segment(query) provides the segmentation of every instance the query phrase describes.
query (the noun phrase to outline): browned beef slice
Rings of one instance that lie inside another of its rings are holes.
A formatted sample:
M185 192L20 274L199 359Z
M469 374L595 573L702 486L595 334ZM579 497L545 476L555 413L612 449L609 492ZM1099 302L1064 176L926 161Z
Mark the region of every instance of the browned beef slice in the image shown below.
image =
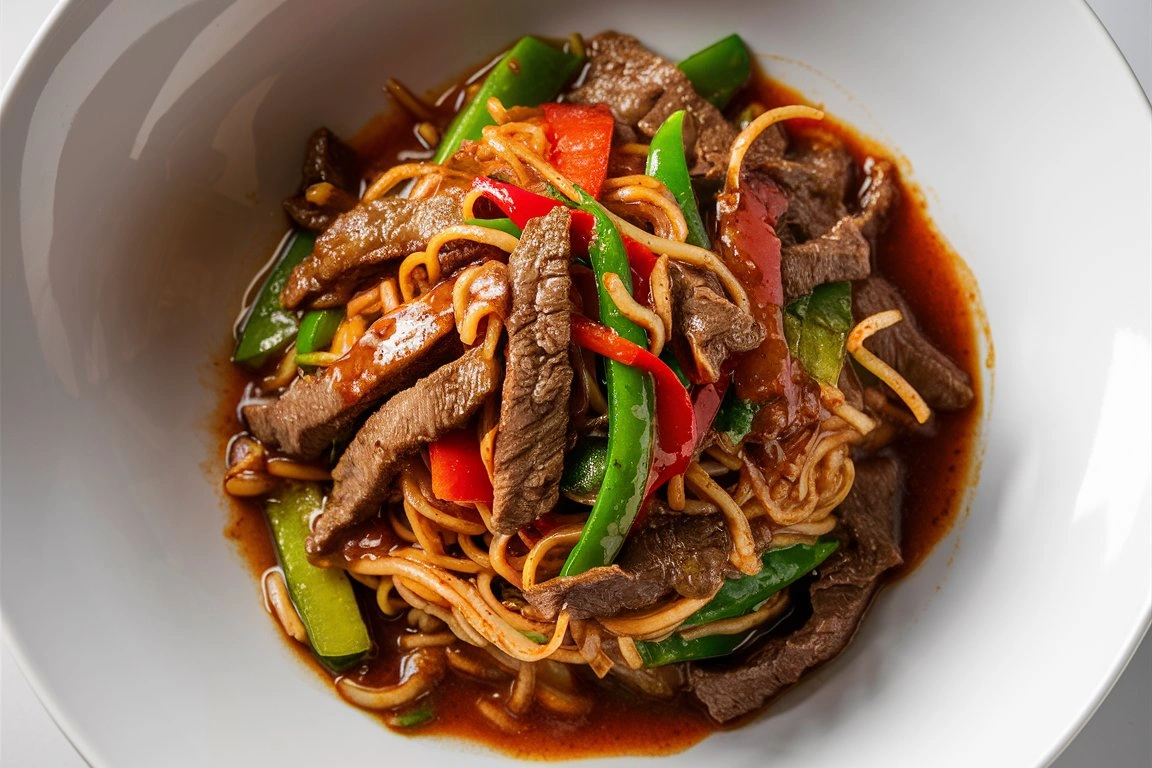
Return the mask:
M896 369L920 394L931 407L946 410L962 409L972 401L974 394L969 376L949 358L934 347L919 328L908 306L895 287L881 278L873 277L853 284L853 314L857 321L875 313L892 309L899 309L904 317L903 321L872 336L865 344L871 351Z
M700 598L712 595L722 583L728 568L729 537L722 517L718 515L689 516L653 515L643 529L629 538L617 564L596 568L575 576L554 578L536 585L525 592L525 598L546 617L553 618L562 610L567 610L574 619L610 616L650 606L673 591L687 597Z
M812 615L802 627L790 635L772 638L756 648L737 666L701 663L690 666L688 687L714 719L724 723L754 710L785 689L796 683L805 672L836 657L849 643L878 586L883 573L901 563L898 530L901 476L900 464L893 458L876 458L857 463L854 487L839 509L841 524L847 539L820 569L820 575L810 588Z
M889 161L870 159L864 165L866 177L859 196L860 212L854 217L863 237L873 241L886 224L888 214L899 195L898 186L893 167Z
M697 381L714 382L719 378L722 364L730 355L755 349L764 339L765 330L755 319L727 299L717 278L708 271L671 263L669 269L672 290L673 332L677 344L681 344L682 357L693 360Z
M529 221L508 263L512 294L512 308L507 325L509 337L498 434L495 443L492 523L497 532L512 533L554 507L558 498L568 423L568 404L573 376L568 352L571 319L569 211L559 206L546 215Z
M297 195L284 201L282 205L291 218L304 228L315 231L321 231L327 228L344 209L339 207L339 202L349 201L349 206L358 198L361 175L360 162L357 152L326 128L322 127L309 136L302 172L302 180ZM310 185L327 182L343 192L334 203L322 206L309 202L303 194Z
M307 459L320 455L366 411L385 396L410 384L433 369L459 349L452 306L452 281L446 281L432 291L380 318L368 329L348 354L318 375L306 375L294 381L287 391L274 401L245 406L242 412L251 432L264 443L291 456Z
M588 104L603 103L609 106L617 122L617 140L635 142L639 135L652 137L667 116L680 109L686 110L685 133L693 175L717 179L727 166L729 149L736 134L718 109L697 94L686 76L671 62L645 48L635 37L606 31L587 41L589 66L582 84L569 95L569 101Z
M482 349L475 348L394 396L365 422L333 470L333 490L315 524L306 548L311 555L325 555L337 542L337 534L374 514L387 495L402 459L449 431L463 426L499 384L499 367L495 361L485 358Z
M425 249L430 239L447 227L463 222L459 202L445 194L421 200L385 198L361 204L341 216L317 239L313 253L294 268L281 292L281 303L285 308L293 309L305 304L312 307L332 307L346 303L362 280L381 274L393 262ZM476 257L485 247L470 241L456 241L446 245L441 256L442 269L446 275L451 269Z
M846 216L838 221L831 229L820 236L802 243L784 247L781 256L781 272L785 303L812 292L813 288L828 282L863 279L870 274L870 246L858 227L856 218Z
M775 230L784 247L808 241L821 236L848 214L844 199L853 169L852 157L844 146L834 137L819 135L794 144L783 158L765 160L760 165L784 192L788 202L788 209L779 217Z

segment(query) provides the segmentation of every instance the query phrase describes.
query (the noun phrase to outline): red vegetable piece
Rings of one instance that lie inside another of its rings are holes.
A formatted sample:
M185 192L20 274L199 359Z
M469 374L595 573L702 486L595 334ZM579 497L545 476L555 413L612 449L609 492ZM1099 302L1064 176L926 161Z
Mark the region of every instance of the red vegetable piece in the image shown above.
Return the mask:
M550 160L560 173L583 188L591 197L598 197L607 174L614 124L614 119L608 107L602 104L589 105L548 103L543 106L547 135L552 147Z
M579 315L572 315L572 339L580 346L623 364L639 368L653 376L655 386L657 439L653 454L653 464L649 475L647 495L651 495L655 490L674 476L683 473L687 468L697 441L695 416L692 402L687 391L668 365L645 349L621 337L607 327Z
M479 442L474 429L467 428L451 431L429 445L429 453L433 494L441 500L457 502L478 502L491 503L493 499L493 489L488 473L481 456Z

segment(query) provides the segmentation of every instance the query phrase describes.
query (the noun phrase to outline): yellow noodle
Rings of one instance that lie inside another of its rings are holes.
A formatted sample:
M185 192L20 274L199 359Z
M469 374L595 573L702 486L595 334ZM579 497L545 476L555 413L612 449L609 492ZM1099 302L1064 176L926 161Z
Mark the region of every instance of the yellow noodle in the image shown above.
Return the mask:
M712 446L705 450L706 454L714 459L718 462L725 468L731 471L735 471L740 469L742 465L742 461L740 457L727 452L718 446Z
M715 274L733 301L745 312L749 311L749 302L745 291L741 283L713 252L685 243L656 236L635 226L612 213L607 213L622 234L642 243L655 253L668 255L673 260L707 269Z
M759 609L743 616L710 622L692 627L681 629L678 633L684 641L689 641L708 636L739 634L762 624L781 615L788 607L787 595L786 591L781 591L772 596Z
M686 481L693 490L719 506L723 514L730 534L732 550L729 557L730 563L744 574L753 575L758 574L762 567L761 559L755 555L755 543L748 521L743 512L727 492L716 483L697 463L693 461L686 473Z
M462 214L464 219L471 219L476 218L473 208L477 201L487 193L481 189L474 189L466 193L461 202Z
M390 617L399 615L402 609L400 606L404 603L391 600L391 594L394 590L394 585L392 577L379 577L379 583L376 592L376 602L382 613ZM354 578L365 578L364 574L355 574Z
M331 474L329 470L290 459L279 457L269 458L266 464L267 471L269 475L280 478L308 481L324 482L331 479Z
M536 666L532 664L521 664L514 679L506 706L508 710L515 714L520 715L526 714L530 708L535 697L536 681Z
M684 509L686 504L684 475L680 474L675 476L669 481L667 493L667 499L670 508L675 511L680 511Z
M620 154L627 154L647 156L650 148L648 144L633 142L627 142L615 147L613 150Z
M519 589L523 588L522 578L520 573L507 562L507 546L514 536L507 534L498 534L493 536L489 551L490 562L494 571L511 584Z
M615 635L631 637L635 640L648 640L664 636L681 624L684 620L705 605L712 597L704 598L681 598L646 613L601 619L600 624Z
M334 193L338 191L336 187L330 183L326 182L321 182L310 185L305 191L305 198L308 202L321 207L325 206L332 197Z
M902 321L904 315L898 310L892 309L872 315L860 321L849 334L846 345L848 351L860 364L879 378L901 398L909 408L919 423L924 424L931 415L931 410L917 391L894 369L863 346L864 341L878 331Z
M301 643L308 644L307 632L288 594L287 587L282 573L279 568L273 567L264 572L261 582L265 598L265 606L278 620L286 634Z
M653 310L660 319L664 327L666 337L672 335L673 318L672 313L671 282L669 270L669 259L667 255L660 255L650 276L649 283Z
M491 563L487 552L476 545L472 536L461 533L457 537L457 541L458 545L465 555L481 566L482 572L491 569Z
M492 699L486 698L476 700L476 707L489 722L503 732L511 734L519 733L525 727L520 723L502 706Z
M417 471L410 464L408 469L401 473L400 484L403 497L406 503L412 505L420 514L434 522L442 528L458 534L470 536L483 534L486 530L482 522L464 519L443 511L430 501L426 495L422 484L418 478Z
M430 552L426 550L416 550L412 548L402 548L391 551L391 556L412 558L419 552L419 560L442 568L460 573L477 574L484 570L479 564L469 558L459 558L444 554ZM354 566L349 564L349 568Z
M265 391L276 390L287 386L295 376L297 371L295 344L291 344L280 359L274 374L261 380L261 388Z
M738 134L732 145L725 186L725 193L735 192L739 185L739 174L744 157L755 140L765 130L775 124L784 120L799 118L822 120L825 114L821 111L804 105L790 105L773 109L760 115Z
M619 650L627 666L633 670L637 670L644 667L644 662L636 648L635 641L630 636L618 636L617 641Z
M603 282L604 288L622 315L638 325L646 331L649 339L649 351L654 355L659 355L665 343L665 327L660 318L651 310L638 303L629 292L618 275L612 272L604 273Z
M604 200L611 200L627 203L643 203L653 207L660 212L667 223L664 236L670 239L682 242L686 240L688 235L687 225L682 211L674 199L670 199L660 192L646 186L634 185L615 189L602 196Z
M560 613L551 639L544 645L537 644L525 637L505 621L481 599L474 585L450 574L417 561L398 557L386 557L363 565L369 566L369 572L379 575L399 575L432 591L450 603L452 607L480 636L514 658L523 661L537 661L548 657L561 645L570 620L566 611Z
M331 354L341 357L348 353L367 330L367 322L363 316L356 314L341 321L334 336L329 350Z
M353 703L368 709L394 709L410 702L432 689L444 675L447 669L447 664L443 652L438 649L418 649L406 657L405 666L413 671L404 681L395 685L378 688L372 688L359 684L344 676L337 679L336 686L341 695Z
M522 585L525 590L529 589L536 584L536 572L541 561L545 555L557 546L567 545L574 546L583 531L583 525L564 526L552 531L538 541L531 549L525 559L522 571Z
M551 631L551 625L544 622L534 621L525 617L521 614L508 608L497 598L492 589L493 575L488 572L481 572L478 576L476 582L477 591L483 600L508 623L519 631L527 631L545 634Z
M399 637L397 643L400 650L413 650L418 648L435 647L446 647L456 642L457 638L452 632L445 631L436 633L428 633L404 634Z
M224 488L229 495L239 498L246 498L262 496L268 493L277 486L277 480L263 473L258 473L250 471L242 471L225 477Z
M432 111L424 102L401 83L393 78L389 78L385 83L385 90L407 111L417 120L426 121L432 120L434 116Z
M361 203L373 201L383 196L401 182L433 174L454 178L467 179L467 175L457 171L453 171L435 163L425 162L409 163L393 166L376 178L366 190L361 198Z
M406 517L402 518L396 513L404 508L393 508L386 516L393 530L401 540L410 543L418 543L417 536L410 526L405 524L407 521Z

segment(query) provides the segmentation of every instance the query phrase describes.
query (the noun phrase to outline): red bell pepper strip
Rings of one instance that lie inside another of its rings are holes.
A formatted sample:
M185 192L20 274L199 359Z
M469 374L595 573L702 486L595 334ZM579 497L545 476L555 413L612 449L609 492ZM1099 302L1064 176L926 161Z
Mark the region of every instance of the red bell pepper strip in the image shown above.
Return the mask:
M692 402L687 391L671 369L660 359L641 347L621 337L611 330L580 315L572 315L572 340L580 346L623 364L638 368L652 375L655 387L657 426L657 444L653 453L653 464L649 476L647 490L649 496L664 483L687 469L697 442L696 419Z
M442 500L457 502L478 502L491 503L493 499L493 489L488 473L481 456L478 439L473 429L466 428L451 431L429 444L429 454L433 495Z
M552 146L550 160L560 173L578 185L593 197L598 197L607 174L614 124L614 119L609 108L602 104L589 105L548 103L543 106L547 136Z
M518 227L523 228L529 220L545 214L564 203L558 200L533 193L516 186L485 177L477 177L473 183L473 189L480 190ZM649 279L657 257L643 244L630 238L623 236L632 276L635 296L640 303L649 304ZM571 239L575 250L587 252L594 222L592 215L580 210L571 210Z

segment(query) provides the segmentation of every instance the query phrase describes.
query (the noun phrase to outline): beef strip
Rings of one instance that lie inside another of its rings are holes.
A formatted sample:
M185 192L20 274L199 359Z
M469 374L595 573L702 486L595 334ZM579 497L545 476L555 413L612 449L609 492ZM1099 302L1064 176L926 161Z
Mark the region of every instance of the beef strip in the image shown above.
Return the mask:
M719 379L722 365L731 355L755 349L765 338L765 330L753 317L728 300L718 280L711 272L670 262L669 269L672 290L673 334L683 359L693 361L695 370L694 380L713 383Z
M846 540L820 569L820 573L809 589L813 614L801 628L786 636L769 638L736 666L699 663L689 666L689 689L716 721L727 722L756 709L788 687L796 683L805 672L836 657L850 642L878 587L883 572L902 563L898 530L901 478L901 469L896 459L884 457L857 462L853 489L838 510Z
M512 308L507 325L508 334L507 361L494 459L492 525L498 533L512 533L556 506L567 438L568 404L573 377L569 356L571 309L569 211L562 206L527 223L518 245L509 256L508 268L512 291Z
M785 303L790 302L811 292L813 288L828 282L863 279L870 274L870 248L854 217L844 216L832 228L820 236L802 243L784 247L781 256L781 272Z
M587 104L603 103L609 106L617 123L616 140L622 142L636 141L641 136L652 138L666 117L683 108L689 117L685 121L685 142L691 164L691 174L713 180L719 178L726 167L730 148L736 133L718 109L697 94L686 76L671 62L647 49L634 37L613 32L604 32L586 41L589 64L583 83L568 95L569 101Z
M359 196L359 188L361 177L361 163L356 151L342 141L327 128L321 127L309 137L302 172L302 181L297 194L283 201L283 208L295 222L306 229L319 232L327 228L339 214L351 208ZM318 205L307 200L304 195L308 187L325 181L341 192L331 196L326 204Z
M934 347L919 328L907 304L893 285L877 276L853 284L853 315L857 321L875 313L892 309L899 309L904 317L903 321L872 336L865 344L871 351L896 369L920 394L931 407L946 410L955 410L967 406L975 397L968 375L950 359Z
M307 551L311 556L326 555L339 541L338 534L374 514L387 495L404 458L450 430L464 426L500 382L499 365L493 360L485 358L481 348L474 348L393 397L368 419L343 454L332 473L334 486L307 542Z
M275 401L244 406L243 415L251 432L265 444L297 458L311 459L328 450L332 442L346 432L360 416L385 396L412 383L459 350L452 304L453 281L446 281L428 293L378 319L357 342L349 353L319 374L300 377Z
M859 194L859 212L854 218L863 236L873 242L877 236L883 229L887 221L887 216L899 195L898 184L893 167L889 161L869 158L864 165L866 177Z
M595 568L578 575L551 579L526 590L525 598L546 617L552 619L562 610L567 610L574 619L611 616L649 606L674 591L686 597L700 598L710 596L719 588L728 570L729 537L722 516L712 514L696 516L674 515L652 515L643 529L630 536L616 564Z
M381 274L397 261L426 248L429 240L445 228L464 222L458 200L446 195L419 200L384 198L361 204L341 216L317 239L313 253L293 269L281 293L281 304L289 310L303 305L318 308L338 306L347 302L361 281ZM450 274L454 269L479 257L490 247L465 240L449 242L441 252L441 267L443 274Z
M782 158L765 160L759 163L760 168L783 190L788 202L787 210L780 214L776 223L776 232L784 247L806 242L824 234L849 213L844 201L853 171L853 159L842 143L834 137L816 134L794 144Z

